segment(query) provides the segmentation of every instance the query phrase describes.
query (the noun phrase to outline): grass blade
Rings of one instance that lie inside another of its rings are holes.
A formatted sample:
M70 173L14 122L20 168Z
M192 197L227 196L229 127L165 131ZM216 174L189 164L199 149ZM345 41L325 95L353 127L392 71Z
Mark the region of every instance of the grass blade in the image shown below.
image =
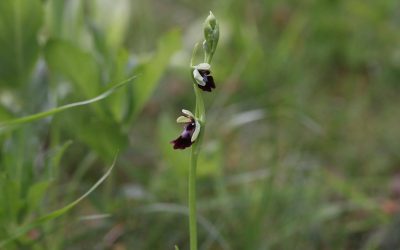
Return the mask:
M114 167L117 159L117 154L114 159L112 164L103 176L84 194L74 201L63 207L50 213L43 216L35 220L29 224L25 226L23 226L14 233L14 235L7 239L0 242L0 249L28 232L34 228L37 227L46 222L57 218L66 213L74 207L94 191L97 187L101 185L110 174Z
M87 105L104 99L110 95L115 91L121 87L122 87L137 77L133 76L117 84L101 94L91 99L83 101L72 103L45 111L41 112L31 115L23 117L10 120L0 123L0 131L5 128L12 126L26 123L35 121L49 116L54 115L60 112L76 107Z

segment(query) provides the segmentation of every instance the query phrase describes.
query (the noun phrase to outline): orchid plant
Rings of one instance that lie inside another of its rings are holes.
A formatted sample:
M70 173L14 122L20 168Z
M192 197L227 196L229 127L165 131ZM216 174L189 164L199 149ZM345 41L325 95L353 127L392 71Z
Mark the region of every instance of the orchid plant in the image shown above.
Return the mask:
M209 15L205 20L203 29L204 33L204 40L202 46L204 53L204 62L194 65L193 64L194 58L197 52L198 44L196 44L193 50L190 67L193 84L196 100L195 112L193 113L184 109L182 110L183 116L177 117L177 122L185 124L183 131L179 137L171 142L174 149L184 149L192 146L190 165L188 192L189 214L190 250L197 250L197 227L196 204L196 174L197 162L202 140L204 134L206 122L205 115L205 111L202 93L203 91L210 92L216 88L214 79L211 73L211 62L217 46L219 38L219 25L211 10Z

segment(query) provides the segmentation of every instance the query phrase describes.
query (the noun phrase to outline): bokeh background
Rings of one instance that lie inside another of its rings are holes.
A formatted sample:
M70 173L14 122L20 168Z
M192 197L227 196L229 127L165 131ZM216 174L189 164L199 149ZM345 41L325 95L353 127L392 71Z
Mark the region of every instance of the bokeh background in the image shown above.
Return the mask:
M187 180L189 151L174 151L169 143L182 129L174 122L182 108L194 109L194 99L189 68L190 57L194 43L202 41L202 23L211 9L220 23L220 42L212 64L217 87L206 99L208 123L198 173L199 249L400 249L400 13L400 2L395 0L346 0L256 1L224 0L214 1L164 0L0 0L0 122L74 102L93 98L115 84L133 75L139 75L134 81L115 92L104 100L25 124L0 131L0 242L12 239L3 249L173 249L176 244L182 249L188 249ZM92 187L112 163L118 150L118 159L108 179L71 210L59 217L29 226L32 221L72 202Z

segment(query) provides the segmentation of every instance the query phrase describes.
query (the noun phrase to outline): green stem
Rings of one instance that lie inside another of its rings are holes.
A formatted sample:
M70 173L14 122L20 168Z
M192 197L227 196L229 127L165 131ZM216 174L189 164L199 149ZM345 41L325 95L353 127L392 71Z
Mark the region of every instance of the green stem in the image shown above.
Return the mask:
M196 102L195 115L198 118L201 128L199 136L195 143L193 144L191 152L191 161L189 173L189 185L188 196L189 204L189 222L190 244L190 250L197 250L197 222L196 199L196 173L198 157L200 151L202 139L205 129L205 112L203 99L202 94L197 86L193 84L196 98Z
M206 120L204 103L203 99L202 92L197 86L194 79L192 79L194 84L193 85L196 100L195 115L199 122L201 127L199 136L194 144L193 144L191 152L191 161L189 173L189 185L188 189L189 211L189 226L190 246L190 250L197 250L198 243L197 242L197 222L196 199L196 175L198 156L200 152L202 141L203 136L205 131ZM196 44L192 54L191 63L191 73L192 75L193 60L195 56L196 52L198 48L198 44ZM210 64L212 56L207 56L206 54L205 62Z
M194 152L196 151L195 147L193 147L191 153L191 164L189 172L189 222L190 244L190 250L197 250L197 222L196 201L196 171L197 165L198 153Z

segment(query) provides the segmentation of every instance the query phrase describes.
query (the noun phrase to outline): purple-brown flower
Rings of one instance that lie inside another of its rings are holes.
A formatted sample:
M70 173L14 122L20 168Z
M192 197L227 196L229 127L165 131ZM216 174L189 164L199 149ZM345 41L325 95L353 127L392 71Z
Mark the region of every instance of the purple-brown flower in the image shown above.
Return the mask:
M194 65L193 75L198 87L204 91L206 91L210 92L216 87L215 84L210 68L211 68L210 64L206 63L201 63L195 66Z
M183 123L185 124L184 129L180 136L176 139L170 142L173 144L173 148L176 149L184 149L191 146L195 141L197 139L200 132L200 124L191 112L187 110L183 109L182 111L183 115L177 118L177 122L179 123Z

